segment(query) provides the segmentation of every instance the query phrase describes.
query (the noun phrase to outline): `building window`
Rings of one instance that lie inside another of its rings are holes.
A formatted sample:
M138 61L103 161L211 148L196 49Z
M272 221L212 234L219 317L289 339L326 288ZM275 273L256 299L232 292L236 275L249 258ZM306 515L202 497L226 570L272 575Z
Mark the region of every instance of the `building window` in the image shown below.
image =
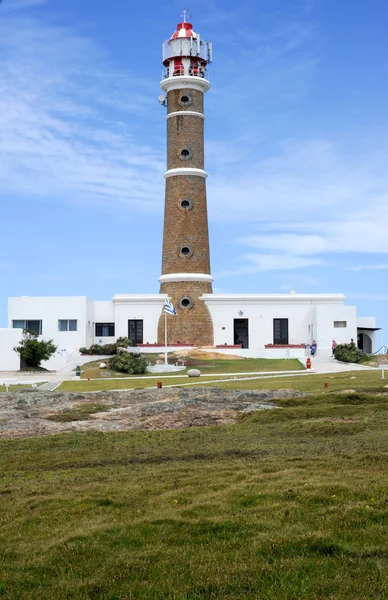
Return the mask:
M12 323L12 327L15 329L21 329L29 331L38 334L36 335L41 335L42 333L42 321L40 320L13 320Z
M190 97L186 95L182 95L180 99L180 103L183 105L188 105L190 102Z
M115 335L115 323L95 323L95 333L96 337L114 337Z
M273 345L287 345L289 342L288 323L288 319L273 319Z
M192 253L192 248L189 246L181 246L179 249L179 253L181 257L188 258L186 257L191 257L193 252Z
M128 320L128 336L134 345L139 344L143 344L143 320Z
M184 309L188 309L192 308L193 304L193 302L192 298L188 297L182 297L179 301L179 307Z
M193 207L193 201L190 199L186 198L182 199L182 200L179 205L182 210L187 211L191 210Z
M180 156L181 160L189 160L192 156L192 155L191 151L187 148L183 148L180 152Z
M347 321L334 321L334 328L346 328L347 326Z
M67 319L63 320L59 320L58 323L58 330L61 332L76 332L77 330L77 320L71 319L67 320Z

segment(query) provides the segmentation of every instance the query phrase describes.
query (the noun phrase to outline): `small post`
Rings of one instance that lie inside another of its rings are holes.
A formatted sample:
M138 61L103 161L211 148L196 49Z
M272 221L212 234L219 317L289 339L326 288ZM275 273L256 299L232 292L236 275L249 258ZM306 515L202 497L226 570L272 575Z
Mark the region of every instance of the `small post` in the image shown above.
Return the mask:
M381 364L382 370L382 374L381 379L384 380L385 380L385 375L384 371L385 367L385 363L383 363Z

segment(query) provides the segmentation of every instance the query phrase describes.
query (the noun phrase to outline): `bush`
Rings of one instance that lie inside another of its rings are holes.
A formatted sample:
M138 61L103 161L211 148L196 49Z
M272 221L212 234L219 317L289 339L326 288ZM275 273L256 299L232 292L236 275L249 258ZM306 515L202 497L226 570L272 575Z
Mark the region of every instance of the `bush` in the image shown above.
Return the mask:
M31 367L40 368L41 362L47 360L57 351L57 346L54 345L53 340L43 341L45 340L38 340L38 334L33 332L23 331L23 339L19 342L20 345L14 348L14 351L19 354L22 362L26 367Z
M133 354L125 352L121 352L109 360L109 366L111 370L123 373L132 374L143 374L147 371L147 366L146 362L142 356L138 354Z
M104 344L106 345L98 344L92 344L89 348L83 347L79 349L80 353L83 355L113 355L117 354L117 349L122 347L126 348L133 345L130 339L126 337L121 337L113 344Z
M130 346L133 346L132 341L127 337L119 337L116 342L116 346L117 348L122 347L126 348Z
M368 355L361 351L356 345L348 343L349 344L341 344L337 345L335 353L335 358L336 360L348 363L358 363L363 362L368 359Z

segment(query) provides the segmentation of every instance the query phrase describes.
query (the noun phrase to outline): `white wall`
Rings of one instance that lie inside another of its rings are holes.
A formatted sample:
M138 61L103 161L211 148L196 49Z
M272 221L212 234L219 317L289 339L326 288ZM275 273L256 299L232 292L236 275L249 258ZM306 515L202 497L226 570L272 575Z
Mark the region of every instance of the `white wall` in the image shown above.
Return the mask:
M15 371L20 369L20 355L13 351L13 347L18 346L22 338L22 333L20 330L6 329L0 329L0 371Z
M128 320L136 319L143 320L143 343L157 343L158 337L157 333L159 320L166 297L165 295L159 294L151 295L116 295L113 299L115 310L116 337L128 336Z
M12 320L42 320L42 338L46 340L52 339L57 346L61 348L73 347L79 348L87 344L87 297L20 297L16 298L10 298L8 304L8 322L9 328L12 328ZM58 328L58 321L63 319L73 319L77 320L77 331L71 332L60 332Z
M345 297L341 295L298 295L294 294L286 295L216 295L205 294L202 297L209 308L213 319L214 327L215 345L234 344L234 319L244 318L249 320L249 350L257 355L258 350L264 349L265 345L273 343L273 318L287 318L289 322L289 344L307 344L312 342L312 330L319 347L330 349L333 336L333 320L349 320L350 326L347 332L354 332L355 316L355 307L343 307Z

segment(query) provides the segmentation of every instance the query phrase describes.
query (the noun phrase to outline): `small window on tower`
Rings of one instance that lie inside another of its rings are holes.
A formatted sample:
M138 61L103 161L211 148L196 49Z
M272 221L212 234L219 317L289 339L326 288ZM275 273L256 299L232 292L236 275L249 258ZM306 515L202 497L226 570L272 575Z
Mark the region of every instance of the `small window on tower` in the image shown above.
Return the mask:
M179 250L179 254L183 257L190 257L192 254L192 249L188 246L181 246Z
M191 298L189 297L182 297L179 301L179 307L183 309L188 309L192 308L193 304L193 302Z
M182 160L186 160L190 159L192 155L190 150L187 148L183 148L180 153L180 156Z
M180 205L179 205L182 210L187 211L191 210L193 207L193 201L190 199L189 199L186 198L181 200Z
M185 106L189 105L191 102L191 98L187 95L182 95L180 99L180 103Z

